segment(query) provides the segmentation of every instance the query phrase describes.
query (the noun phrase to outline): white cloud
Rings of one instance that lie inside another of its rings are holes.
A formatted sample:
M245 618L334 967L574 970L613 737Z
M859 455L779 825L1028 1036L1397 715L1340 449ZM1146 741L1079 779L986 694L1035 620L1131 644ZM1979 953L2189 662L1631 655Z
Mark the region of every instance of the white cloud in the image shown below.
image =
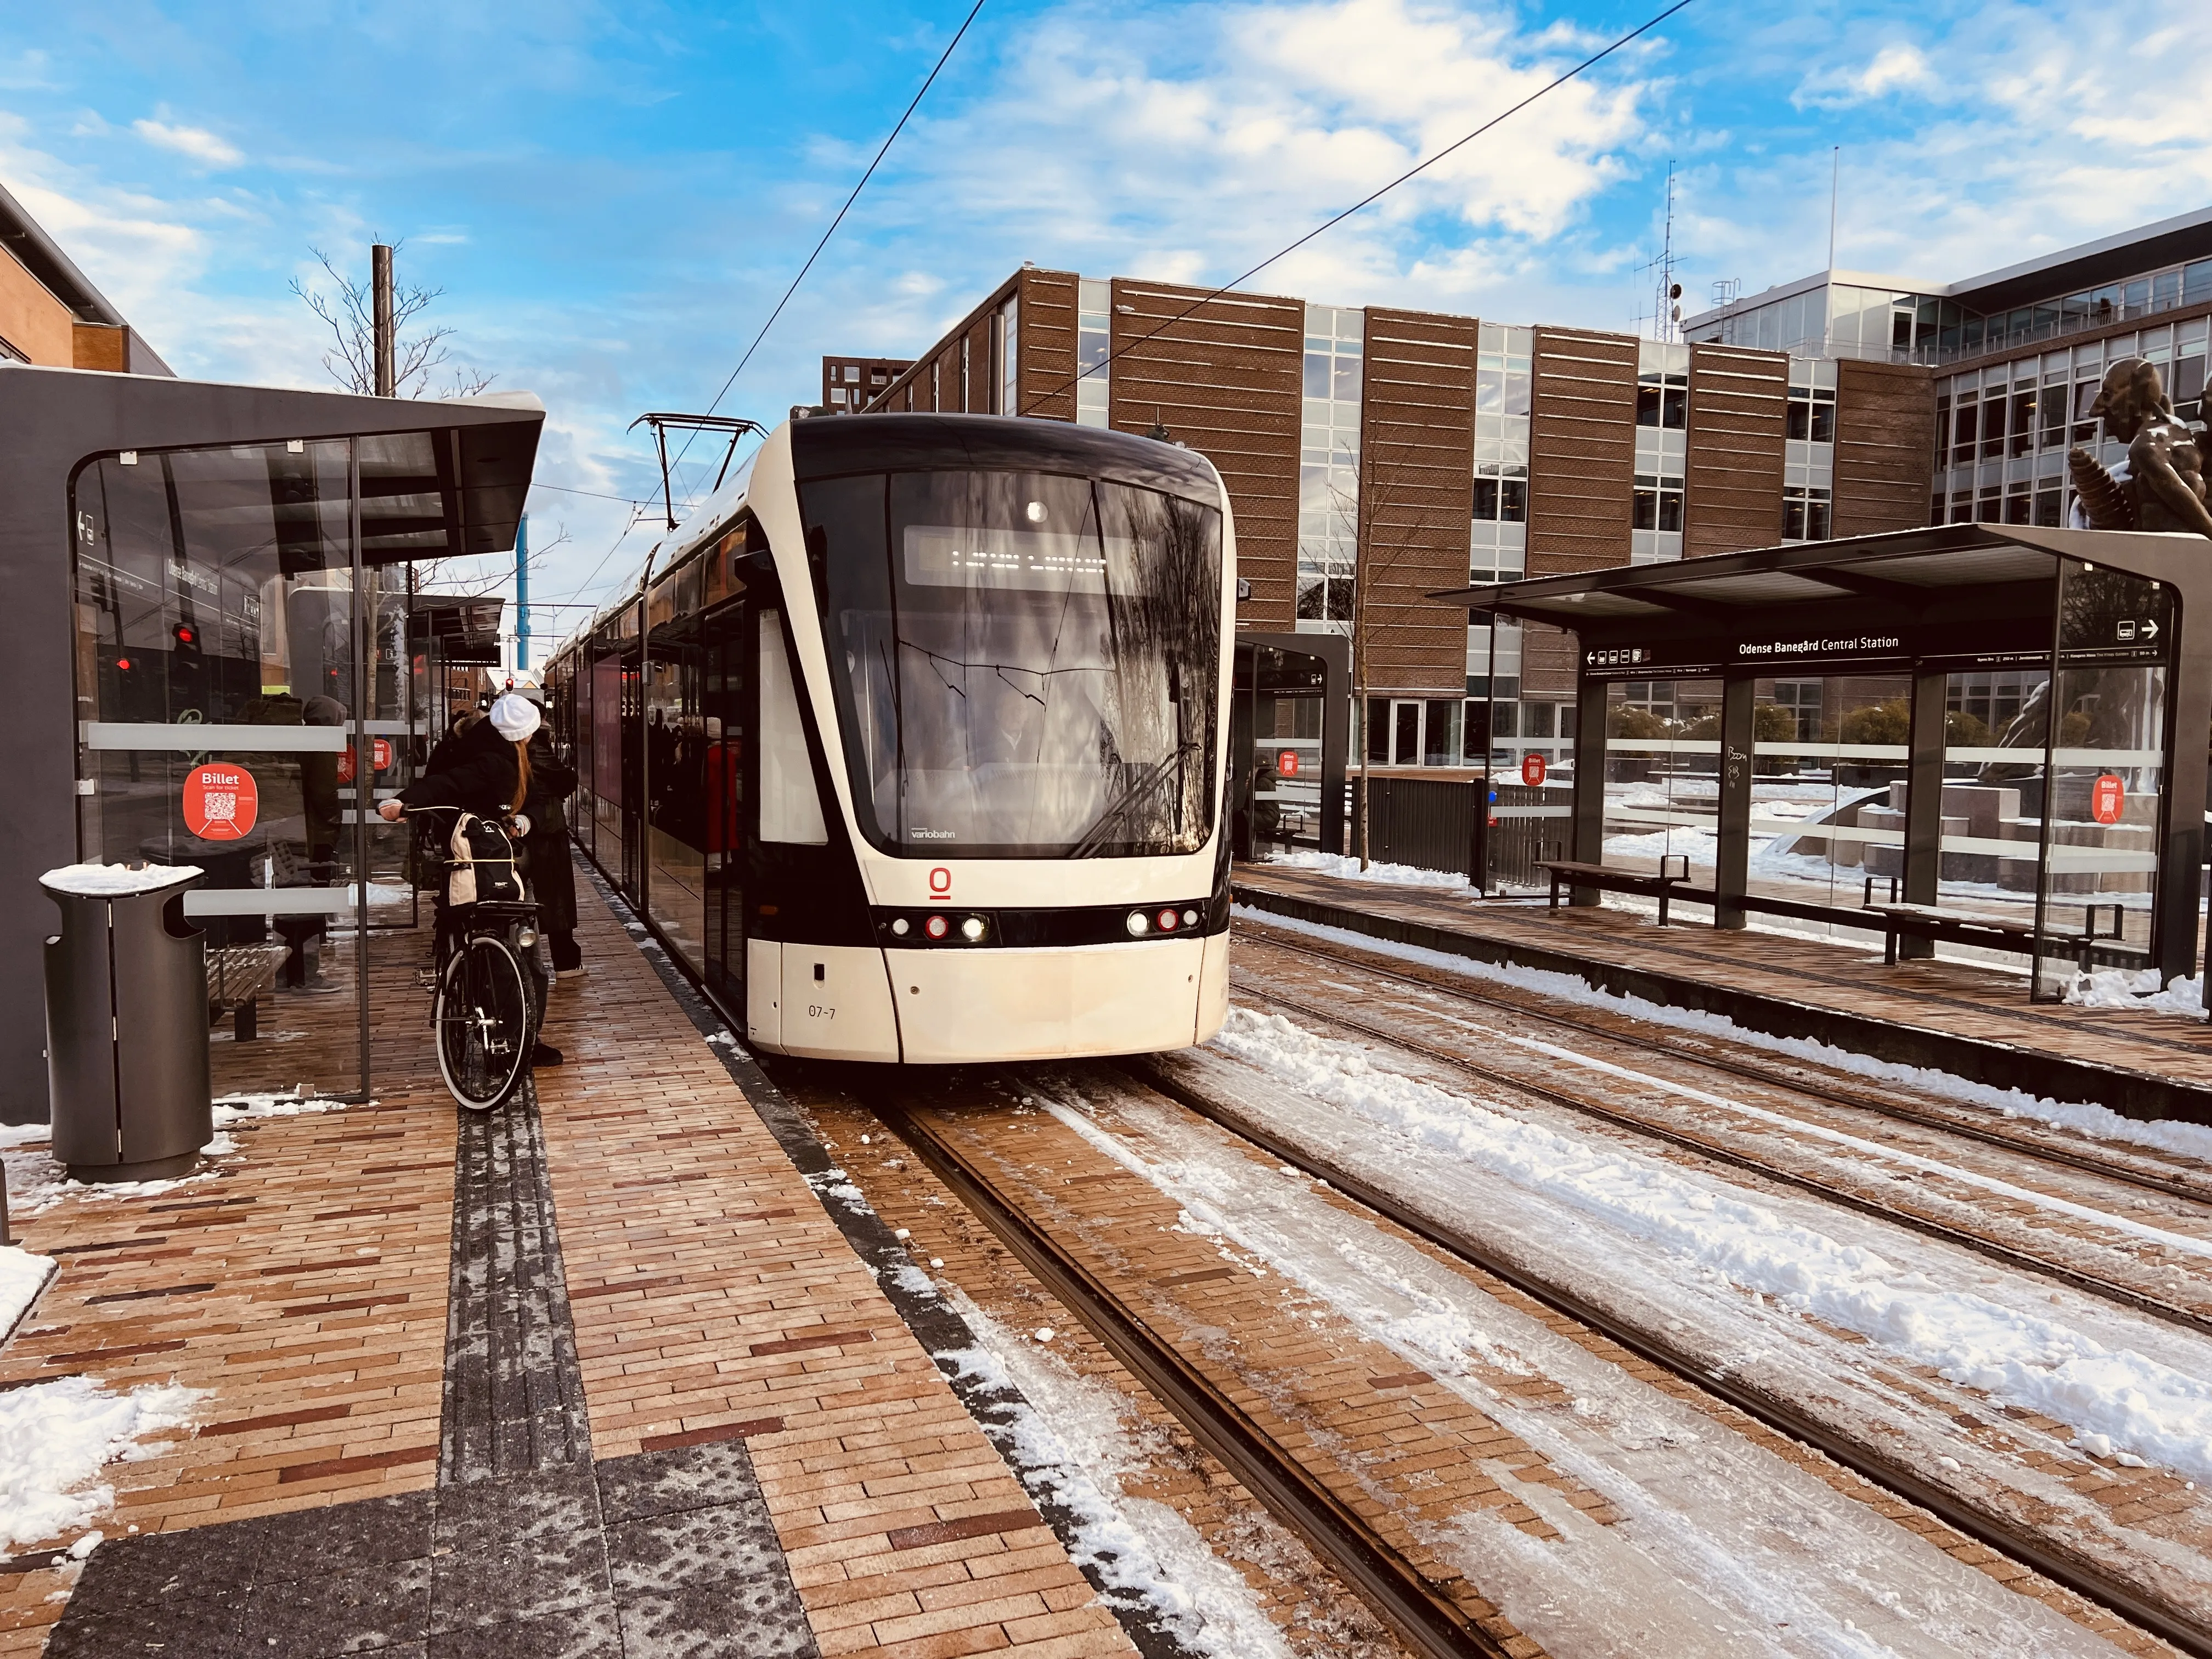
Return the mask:
M1852 69L1817 70L1802 82L1791 100L1801 107L1813 106L1837 107L1880 100L1895 92L1931 92L1940 84L1933 66L1920 48L1909 43L1894 42L1883 46L1869 62Z
M1522 33L1510 11L1410 0L1291 0L1145 11L1079 1L1042 19L1010 48L993 78L999 89L956 116L921 123L896 190L860 211L871 234L908 259L907 241L932 245L938 269L956 239L976 262L932 308L909 290L890 298L882 321L922 340L970 302L983 264L1042 263L1195 283L1225 280L1537 90L1589 50L1583 41ZM1530 270L1541 249L1585 233L1589 204L1628 170L1623 156L1647 138L1644 106L1652 53L1641 48L1559 89L1251 282L1251 288L1349 301L1397 300L1463 309L1492 299L1500 274Z
M150 143L191 158L205 167L223 168L235 167L245 160L243 152L216 135L204 129L143 118L133 123L133 130Z

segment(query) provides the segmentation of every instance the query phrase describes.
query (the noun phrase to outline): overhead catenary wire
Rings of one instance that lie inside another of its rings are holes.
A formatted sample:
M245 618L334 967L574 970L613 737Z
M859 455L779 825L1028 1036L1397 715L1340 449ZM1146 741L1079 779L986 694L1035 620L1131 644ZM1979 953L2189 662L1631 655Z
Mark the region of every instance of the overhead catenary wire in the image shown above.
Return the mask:
M831 222L705 412L714 414L740 376L890 149L981 9L986 0L976 0ZM673 465L680 465L693 440L688 436Z
M1675 0L1674 3L1564 72L1545 85L1352 204L1339 211L1248 270L1199 298L1146 334L1109 351L1107 356L1037 396L1017 412L1025 415L1113 363L1127 352L1147 343L1350 217L1601 62L1690 5L1692 0Z

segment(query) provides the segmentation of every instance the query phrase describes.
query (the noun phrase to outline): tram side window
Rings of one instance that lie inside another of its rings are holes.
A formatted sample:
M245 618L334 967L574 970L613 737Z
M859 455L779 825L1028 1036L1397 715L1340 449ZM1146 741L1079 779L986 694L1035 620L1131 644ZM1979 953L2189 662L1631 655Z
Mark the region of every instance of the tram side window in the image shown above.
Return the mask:
M793 674L779 611L764 609L758 613L761 716L759 750L761 807L760 836L763 842L825 846L828 840L826 823L809 760Z

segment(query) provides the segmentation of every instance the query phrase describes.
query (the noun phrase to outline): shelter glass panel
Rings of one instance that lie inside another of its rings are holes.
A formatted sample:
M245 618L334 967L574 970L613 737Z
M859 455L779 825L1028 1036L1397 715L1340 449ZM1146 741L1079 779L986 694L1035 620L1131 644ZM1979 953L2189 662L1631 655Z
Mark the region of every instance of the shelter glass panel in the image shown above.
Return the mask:
M1243 653L1240 653L1238 697L1249 699L1252 838L1255 856L1300 848L1335 853L1339 848L1322 847L1320 815L1322 800L1325 672L1319 658L1262 647L1251 649L1249 684L1243 682Z
M1911 691L1909 676L1869 674L1760 680L1753 687L1754 766L1749 824L1748 890L1754 895L1824 905L1858 906L1869 892L1884 896L1902 858Z
M1717 677L1616 683L1608 688L1601 862L1621 869L1656 873L1663 859L1687 859L1691 877L1701 885L1711 884L1717 860L1722 682Z
M79 858L94 862L194 866L204 874L184 908L207 935L215 1076L218 1092L351 1091L367 1087L357 1024L327 1012L366 1004L362 919L405 925L415 918L407 832L363 810L404 783L421 738L411 720L405 585L372 566L355 580L356 471L368 469L370 441L299 441L107 457L88 465L72 483L73 637L79 729Z

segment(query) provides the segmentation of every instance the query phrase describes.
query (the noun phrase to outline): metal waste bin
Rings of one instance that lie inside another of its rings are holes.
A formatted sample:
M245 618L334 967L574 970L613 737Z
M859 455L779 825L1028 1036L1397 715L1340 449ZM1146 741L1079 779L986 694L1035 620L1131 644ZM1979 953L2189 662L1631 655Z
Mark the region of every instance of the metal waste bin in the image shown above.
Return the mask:
M45 992L52 1155L75 1179L95 1182L166 1179L188 1172L213 1134L204 933L184 916L184 894L204 879L198 868L79 866L47 872L40 885L63 912L62 931L45 945Z

